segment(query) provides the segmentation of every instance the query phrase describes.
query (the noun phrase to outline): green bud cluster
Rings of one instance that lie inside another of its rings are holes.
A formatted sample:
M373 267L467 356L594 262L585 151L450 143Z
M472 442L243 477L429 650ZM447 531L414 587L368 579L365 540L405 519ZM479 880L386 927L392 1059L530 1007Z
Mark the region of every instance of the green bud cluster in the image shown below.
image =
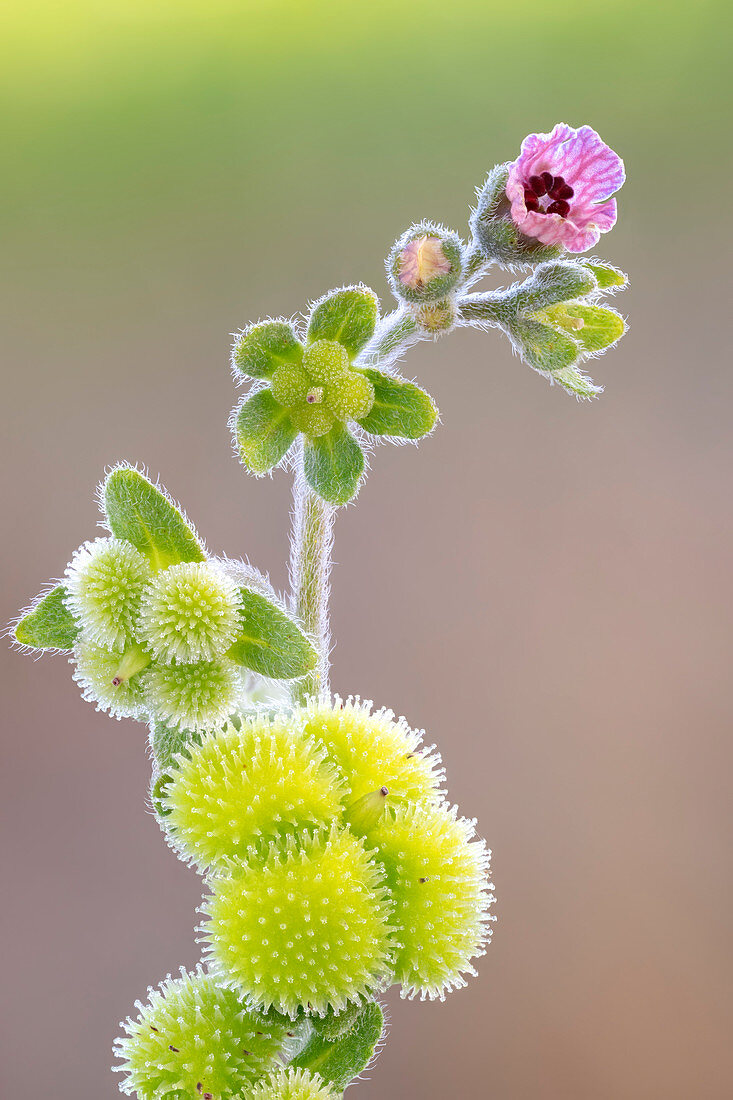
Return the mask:
M243 704L245 670L267 677L291 679L307 674L317 660L312 644L280 605L262 578L255 579L256 587L242 583L228 563L208 559L195 531L168 495L133 467L121 466L111 471L100 490L102 509L112 536L84 543L67 566L64 582L42 597L15 625L15 639L21 644L40 649L60 649L69 653L83 697L114 717L158 722L190 732L217 728Z
M325 1018L344 1013L396 980L405 996L440 997L463 983L490 937L489 855L483 843L473 838L473 827L446 804L439 756L404 721L357 699L336 699L332 702L313 700L304 707L268 717L251 717L190 742L169 761L168 779L160 794L160 821L175 852L207 876L209 891L203 905L202 939L209 971L259 1011L275 1010L297 1020L302 1013Z

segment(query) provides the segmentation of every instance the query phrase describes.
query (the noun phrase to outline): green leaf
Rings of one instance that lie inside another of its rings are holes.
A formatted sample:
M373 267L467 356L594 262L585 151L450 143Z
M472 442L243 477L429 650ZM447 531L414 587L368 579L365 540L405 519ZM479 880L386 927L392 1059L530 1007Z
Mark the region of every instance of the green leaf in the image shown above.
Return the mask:
M616 343L624 334L626 326L622 316L614 310L581 302L567 302L544 312L551 324L572 333L573 339L579 343L583 350L588 353L596 353L604 350Z
M579 357L580 348L576 341L564 333L559 332L550 326L525 317L516 324L516 335L521 342L522 357L536 370L553 373L573 365Z
M344 288L331 293L315 305L310 317L307 338L309 343L319 340L329 340L339 342L352 358L364 347L374 332L378 315L378 299L372 290L364 286Z
M253 325L240 334L235 341L232 354L232 364L245 376L260 379L270 379L277 367L286 364L298 364L302 361L303 349L292 328L287 322L270 320Z
M71 650L79 630L77 623L65 605L66 590L63 585L58 585L46 594L40 597L30 611L19 620L13 631L15 640L20 644L39 649L56 649L66 651Z
M362 1011L352 1029L339 1039L329 1042L316 1030L301 1052L291 1061L290 1065L315 1072L338 1089L343 1089L368 1066L374 1055L384 1028L384 1018L380 1006L375 1002L370 1002Z
M139 471L131 467L119 467L109 474L103 486L103 505L109 527L115 537L127 540L148 557L154 570L163 569L177 563L203 561L205 557L203 549L195 533L180 511L167 496Z
M285 455L294 441L298 432L291 420L288 410L278 404L269 388L256 393L243 404L236 415L235 434L242 462L254 474L261 475L273 468Z
M314 668L317 662L317 655L313 646L293 620L280 608L270 600L246 587L240 587L243 605L241 613L239 635L227 655L234 660L259 674L275 679L295 679L303 676Z
M418 439L432 430L439 412L430 395L414 384L392 377L372 368L363 371L374 387L375 399L373 407L366 416L357 421L370 434L392 436L409 439Z
M346 504L356 493L365 465L363 452L353 436L342 426L337 424L326 434L314 440L306 440L304 451L304 469L306 480L312 489L326 502L336 505Z
M603 290L624 287L628 284L628 276L621 270L611 265L598 263L585 260L582 261L595 277L599 288Z

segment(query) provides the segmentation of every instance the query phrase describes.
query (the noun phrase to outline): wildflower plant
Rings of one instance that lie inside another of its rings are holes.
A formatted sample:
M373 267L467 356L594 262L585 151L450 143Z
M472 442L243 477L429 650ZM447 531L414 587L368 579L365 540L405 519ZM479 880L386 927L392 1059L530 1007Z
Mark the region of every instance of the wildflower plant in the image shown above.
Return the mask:
M502 331L527 365L578 398L600 395L583 367L622 337L626 321L603 300L626 286L626 275L604 261L584 255L617 220L615 193L624 181L623 163L590 127L561 126L526 138L516 159L491 169L470 215L468 239L434 221L418 221L401 235L387 254L386 274L397 307L382 315L376 293L360 283L323 294L303 317L259 320L237 334L231 354L235 379L249 387L230 420L238 455L248 472L260 476L278 467L293 474L294 494L290 593L280 598L264 575L245 562L213 556L169 493L132 464L117 464L106 475L98 492L106 535L83 543L64 571L13 624L14 641L28 650L65 652L83 696L109 715L147 724L152 758L151 803L167 842L203 878L200 967L149 990L115 1044L121 1091L146 1100L334 1100L371 1063L385 1036L379 994L396 983L404 997L440 998L465 984L491 939L493 898L488 849L471 821L449 803L439 753L392 711L330 692L328 599L333 526L339 507L354 500L367 473L366 457L381 440L417 442L435 430L439 412L432 396L398 372L398 364L412 346L468 326ZM477 286L495 265L523 276L497 291Z

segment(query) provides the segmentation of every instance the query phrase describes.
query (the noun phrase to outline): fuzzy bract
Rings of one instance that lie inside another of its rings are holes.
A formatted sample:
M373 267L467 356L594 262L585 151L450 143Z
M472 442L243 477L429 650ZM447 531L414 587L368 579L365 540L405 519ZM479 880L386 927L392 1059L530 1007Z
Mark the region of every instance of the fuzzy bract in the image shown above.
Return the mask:
M127 541L113 538L99 538L83 544L74 555L66 570L66 606L80 625L85 638L89 641L112 650L121 651L134 635L143 589L152 575L148 559Z
M341 812L342 783L335 767L326 759L326 752L292 722L281 717L263 718L242 721L238 730L233 723L189 746L186 753L177 757L172 779L165 792L166 827L172 846L201 869L220 865L228 859L251 858L250 849L260 841L276 839L299 828L329 825Z
M274 1008L293 1017L305 1007L321 1017L331 1008L337 1012L389 981L391 950L390 904L378 866L362 842L347 829L334 826L328 831L301 834L272 844L243 865L232 865L229 876L211 879L212 892L202 906L209 919L202 928L208 964L221 981L230 984L260 1009Z
M474 839L473 823L458 817L456 811L441 807L410 806L387 810L380 822L367 836L367 844L373 846L384 871L394 907L393 921L399 946L395 960L395 978L402 986L402 995L443 999L446 993L465 984L464 974L476 974L471 961L483 953L490 936L489 908L493 901L489 871L490 854L483 842Z
M135 1002L140 1014L135 1019L129 1018L122 1025L126 1034L115 1041L115 1055L123 1061L114 1071L125 1074L119 1088L128 1095L136 1094L140 1100L168 1100L172 1095L187 1100L234 1100L277 1065L277 1058L286 1040L287 1021L272 1014L265 1018L245 1008L233 991L220 986L200 968L189 974L182 970L181 978L164 980L159 989L150 989L148 1003Z
M561 122L548 134L533 134L524 139L519 157L510 165L506 193L511 205L512 218L522 233L547 245L561 245L571 252L584 252L597 244L601 234L613 228L617 215L616 199L611 197L625 182L624 162L589 125L575 129Z
M440 788L443 778L439 755L432 749L422 745L422 733L411 729L402 718L396 719L391 711L384 709L372 712L372 703L355 698L344 700L335 695L333 702L313 699L302 712L305 722L305 732L322 745L338 768L346 787L345 799L350 803L384 786L388 788L391 800L407 799L430 804L441 800Z

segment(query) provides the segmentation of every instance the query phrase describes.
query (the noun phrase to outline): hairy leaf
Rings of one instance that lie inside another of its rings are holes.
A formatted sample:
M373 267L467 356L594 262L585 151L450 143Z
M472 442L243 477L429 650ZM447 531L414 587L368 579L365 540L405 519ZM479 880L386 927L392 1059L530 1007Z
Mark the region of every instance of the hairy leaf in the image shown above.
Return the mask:
M154 570L158 570L183 562L203 561L205 557L203 549L194 531L177 508L161 490L135 468L119 467L109 474L103 486L103 506L111 532L115 537L127 540L148 557Z
M46 594L40 597L31 610L22 617L14 629L15 640L20 644L39 649L56 649L66 651L71 650L79 630L77 623L65 605L66 590L63 585L58 585Z
M251 396L239 409L235 424L235 434L242 461L252 473L259 475L266 473L281 461L294 441L298 433L287 410L277 402L269 389L264 389Z
M387 375L370 368L363 371L374 387L375 399L371 411L357 422L367 431L376 435L385 435L417 440L431 431L439 413L430 395L416 385Z
M238 336L233 346L232 363L243 375L258 379L270 379L278 366L301 363L303 349L292 328L287 322L269 320L251 326Z
M328 295L315 306L310 317L308 329L308 343L318 340L329 340L339 342L352 358L362 349L374 333L378 314L378 301L373 291L364 286L359 286L340 289Z
M313 490L326 502L336 505L345 504L355 496L365 465L364 455L354 437L342 426L337 424L325 435L311 441L306 441L304 452L304 469L306 480Z
M239 636L228 652L229 657L253 671L274 679L293 679L303 676L315 667L317 656L313 646L293 620L280 608L270 600L246 587L241 587L242 605Z

